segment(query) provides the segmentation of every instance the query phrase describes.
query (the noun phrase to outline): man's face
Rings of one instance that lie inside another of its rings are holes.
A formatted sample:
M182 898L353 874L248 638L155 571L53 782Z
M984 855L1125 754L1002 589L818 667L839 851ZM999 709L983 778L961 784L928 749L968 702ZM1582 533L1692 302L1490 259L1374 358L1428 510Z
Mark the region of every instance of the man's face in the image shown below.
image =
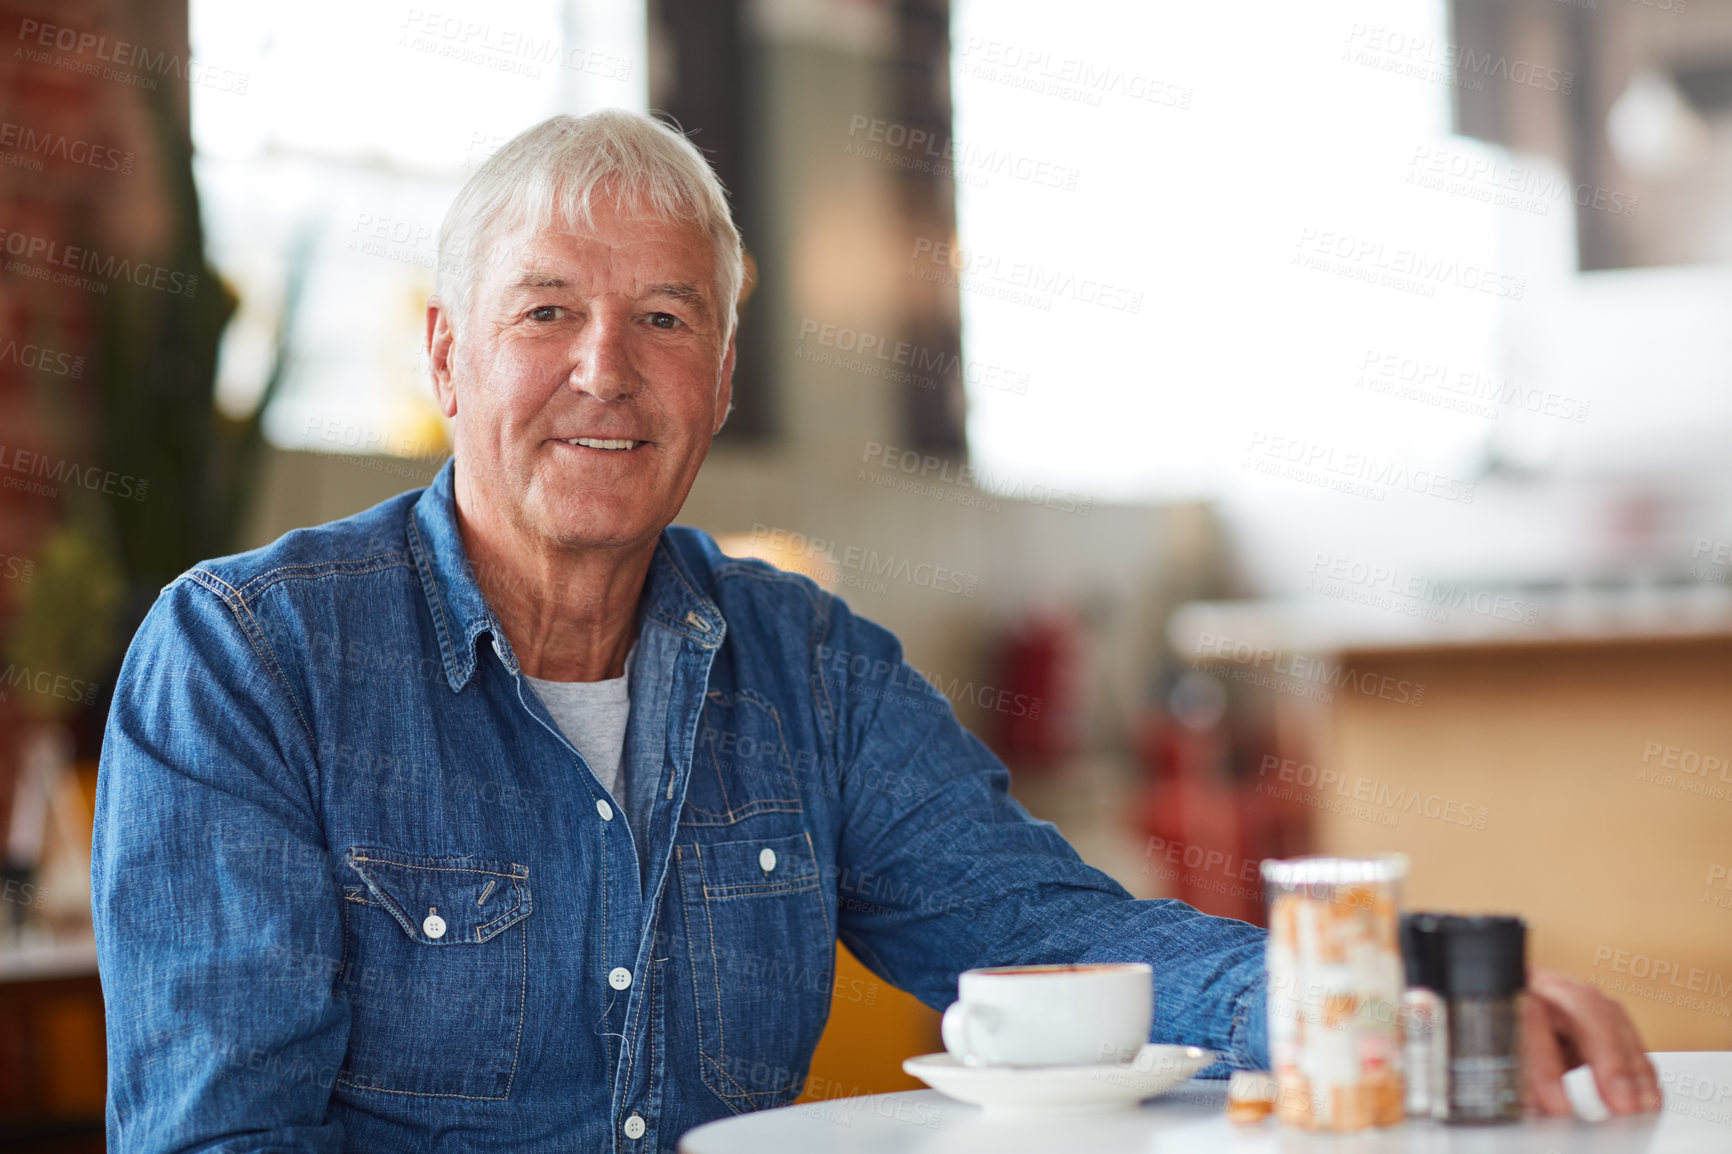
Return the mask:
M471 296L470 314L455 335L442 305L429 304L428 335L436 389L446 416L454 416L458 501L466 517L509 529L516 539L561 548L629 548L649 544L676 515L728 410L733 362L733 337L723 331L711 243L696 225L656 217L630 204L618 209L602 189L593 211L593 226L502 235L492 243Z

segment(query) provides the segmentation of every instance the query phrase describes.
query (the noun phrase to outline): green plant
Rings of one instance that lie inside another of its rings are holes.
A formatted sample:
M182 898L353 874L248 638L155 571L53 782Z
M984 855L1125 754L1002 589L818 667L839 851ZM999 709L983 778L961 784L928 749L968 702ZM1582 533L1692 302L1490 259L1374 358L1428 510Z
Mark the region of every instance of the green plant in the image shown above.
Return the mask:
M25 713L40 721L62 721L76 706L94 701L98 688L94 680L104 673L116 647L115 631L125 592L124 582L107 548L82 523L68 520L51 533L41 550L30 582L24 584L6 644L10 660L0 688L24 690L17 700Z

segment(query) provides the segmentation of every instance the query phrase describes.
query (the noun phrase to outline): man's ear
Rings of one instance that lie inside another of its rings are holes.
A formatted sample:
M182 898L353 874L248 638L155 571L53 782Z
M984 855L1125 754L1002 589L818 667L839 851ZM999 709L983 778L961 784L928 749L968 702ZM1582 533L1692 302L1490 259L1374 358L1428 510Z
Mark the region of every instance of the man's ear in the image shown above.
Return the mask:
M426 348L431 376L437 402L443 414L448 418L455 417L458 406L451 365L456 337L452 325L452 311L437 297L429 297L426 314Z
M719 382L712 436L720 432L733 408L732 391L732 380L735 363L737 326L735 332L730 334L726 353L722 363L719 375Z

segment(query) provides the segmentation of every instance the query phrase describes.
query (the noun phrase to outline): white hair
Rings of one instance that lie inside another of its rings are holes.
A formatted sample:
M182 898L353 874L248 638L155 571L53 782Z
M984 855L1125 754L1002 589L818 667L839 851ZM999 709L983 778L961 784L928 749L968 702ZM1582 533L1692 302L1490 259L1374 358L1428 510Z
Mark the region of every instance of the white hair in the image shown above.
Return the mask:
M607 182L616 205L645 200L657 215L694 223L710 238L715 256L715 279L724 339L733 332L743 273L742 246L721 183L699 151L681 133L651 117L619 109L607 109L581 116L555 115L518 134L487 160L464 185L447 211L439 233L435 294L450 310L454 330L465 320L489 243L523 225L538 230L551 226L556 217L567 226L592 223L591 211L597 188Z

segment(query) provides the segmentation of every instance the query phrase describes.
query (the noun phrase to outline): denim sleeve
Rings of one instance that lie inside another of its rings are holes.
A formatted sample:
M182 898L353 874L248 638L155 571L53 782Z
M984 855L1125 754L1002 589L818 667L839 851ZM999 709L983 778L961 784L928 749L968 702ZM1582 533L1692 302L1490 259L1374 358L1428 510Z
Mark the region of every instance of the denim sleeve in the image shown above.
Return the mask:
M347 1003L332 992L343 945L339 898L319 821L313 743L256 619L233 591L208 574L186 574L163 592L135 637L120 674L102 748L92 855L93 909L106 1010L108 1053L108 1149L115 1154L178 1151L336 1152L342 1147L342 1127L322 1122L350 1029Z
M1108 876L1084 863L1050 823L1035 820L1009 794L1005 765L958 723L948 701L907 664L893 635L837 606L819 657L821 695L837 720L835 740L841 799L839 936L867 967L939 1009L956 999L958 974L964 969L1006 964L1144 961L1154 969L1155 1013L1151 1041L1207 1047L1224 1056L1207 1074L1223 1075L1227 1067L1267 1068L1264 957L1265 931L1242 921L1208 916L1177 900L1136 900Z

